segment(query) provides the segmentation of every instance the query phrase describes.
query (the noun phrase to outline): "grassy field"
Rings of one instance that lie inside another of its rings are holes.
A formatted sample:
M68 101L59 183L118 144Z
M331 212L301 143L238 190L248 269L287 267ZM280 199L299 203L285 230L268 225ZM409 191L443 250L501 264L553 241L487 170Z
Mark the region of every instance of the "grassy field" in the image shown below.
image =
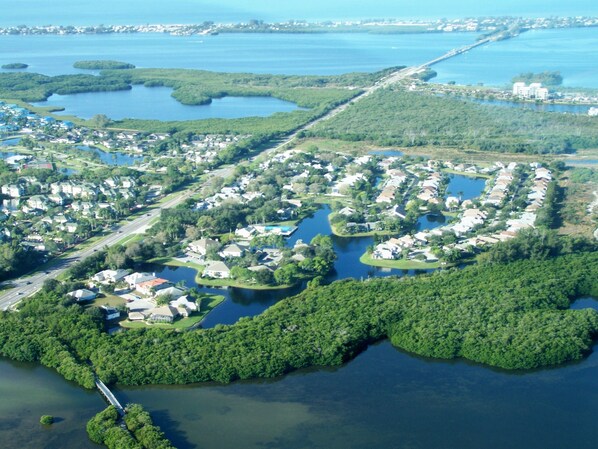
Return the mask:
M97 298L89 305L97 307L104 305L115 307L123 306L126 304L126 300L118 296L106 294Z
M369 254L365 254L360 257L360 262L364 264L378 267L408 270L421 270L436 269L442 266L440 262L429 263L410 260L383 260L373 259Z

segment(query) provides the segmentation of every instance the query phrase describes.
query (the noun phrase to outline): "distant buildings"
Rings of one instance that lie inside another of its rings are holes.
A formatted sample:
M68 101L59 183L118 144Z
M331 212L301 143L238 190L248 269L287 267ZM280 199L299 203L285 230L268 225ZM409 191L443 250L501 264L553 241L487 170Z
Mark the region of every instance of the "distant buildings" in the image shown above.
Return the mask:
M513 95L520 98L530 99L545 100L549 99L549 92L547 88L543 87L541 83L532 83L528 86L523 82L517 82L513 84Z

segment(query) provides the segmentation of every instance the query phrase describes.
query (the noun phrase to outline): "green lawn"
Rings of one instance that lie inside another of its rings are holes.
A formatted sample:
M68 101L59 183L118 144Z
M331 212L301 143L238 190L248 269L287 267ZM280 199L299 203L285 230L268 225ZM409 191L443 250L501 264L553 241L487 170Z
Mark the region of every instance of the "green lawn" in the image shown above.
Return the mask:
M378 267L399 269L408 270L418 270L436 269L442 267L441 262L436 262L430 263L411 260L383 260L373 259L369 254L365 254L360 257L360 262L364 264Z
M97 307L104 305L108 305L114 307L123 306L126 304L126 300L118 296L105 294L97 298L89 305Z
M250 284L245 282L241 282L234 279L219 279L205 278L201 276L204 266L197 263L190 262L184 263L172 258L158 258L150 260L150 262L160 264L171 266L186 267L191 268L196 270L196 274L195 281L200 285L216 287L232 287L255 290L272 290L285 289L291 287L290 285L277 285L275 286L259 284Z

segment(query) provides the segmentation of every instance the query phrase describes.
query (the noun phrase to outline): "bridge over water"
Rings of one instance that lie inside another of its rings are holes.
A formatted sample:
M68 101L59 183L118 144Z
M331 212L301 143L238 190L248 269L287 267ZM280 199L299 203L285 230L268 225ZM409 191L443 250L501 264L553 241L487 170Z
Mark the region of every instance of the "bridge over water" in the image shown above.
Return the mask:
M95 382L96 386L100 392L109 403L116 408L120 415L123 416L126 414L124 409L112 392L100 379L96 378Z

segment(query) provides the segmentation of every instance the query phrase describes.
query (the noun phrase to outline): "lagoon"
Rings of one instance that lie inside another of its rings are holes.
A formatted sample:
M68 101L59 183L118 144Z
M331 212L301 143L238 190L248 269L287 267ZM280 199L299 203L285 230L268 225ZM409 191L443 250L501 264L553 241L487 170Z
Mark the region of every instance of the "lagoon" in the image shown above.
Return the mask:
M11 139L0 140L0 146L15 146L19 144L20 140L20 138L9 138Z
M598 159L569 159L564 161L566 165L575 167L578 166L594 166L598 165Z
M592 297L585 297L578 299L572 303L570 309L575 310L589 309L593 309L598 311L598 298Z
M119 152L106 152L96 147L92 147L84 145L76 146L77 149L92 154L96 157L103 163L109 166L132 166L137 163L141 163L144 161L144 157L140 155L135 155Z
M450 175L450 180L446 192L446 196L457 196L461 198L461 200L471 200L479 197L485 188L486 183L486 179L477 177L458 175L452 174L454 175Z
M334 269L326 278L327 282L350 278L363 280L374 277L399 276L410 276L433 271L429 269L413 270L403 270L370 266L360 262L360 258L375 241L373 236L359 237L341 237L333 234L328 218L331 211L329 205L324 205L311 216L304 219L298 224L298 228L287 240L287 245L291 247L299 240L308 243L318 234L330 235L337 258L334 263ZM156 265L147 265L143 270L155 273L174 283L183 281L186 287L199 287L200 292L224 295L225 301L211 312L201 323L202 327L207 328L220 324L233 324L241 317L258 315L280 300L298 293L305 288L305 283L283 290L252 290L236 288L220 289L202 286L196 282L196 272L193 268ZM455 190L454 195L461 193L462 200L478 198L485 186L485 179L459 175L451 175L449 189ZM425 214L418 219L416 226L417 232L433 229L444 225L448 222L444 215Z
M202 321L201 326L207 328L220 324L233 324L241 317L258 315L280 300L298 293L305 288L305 282L289 289L277 290L252 290L235 288L219 289L202 286L195 281L196 273L195 269L184 267L174 267L158 265L146 265L143 270L152 272L174 283L183 281L187 287L198 286L201 292L223 295L226 300L217 307ZM334 264L334 270L326 278L327 282L348 278L365 279L372 277L399 276L411 276L432 270L401 270L369 266L361 263L359 259L374 242L374 237L341 237L333 235L328 219L330 212L329 206L325 205L309 217L303 220L298 226L298 230L288 239L287 244L292 247L299 239L309 243L317 234L330 235L337 258ZM439 225L432 221L421 224L424 230Z
M299 108L296 104L270 97L227 97L212 100L211 104L203 105L185 105L179 102L171 96L172 89L165 87L153 87L149 88L142 85L134 85L132 89L110 92L96 92L61 95L55 94L49 97L47 101L34 103L35 106L48 107L63 107L64 111L55 112L59 115L73 115L85 119L89 119L98 114L103 114L114 120L119 120L127 118L173 121L196 120L214 118L236 118L256 116L266 117L278 112L290 112Z

